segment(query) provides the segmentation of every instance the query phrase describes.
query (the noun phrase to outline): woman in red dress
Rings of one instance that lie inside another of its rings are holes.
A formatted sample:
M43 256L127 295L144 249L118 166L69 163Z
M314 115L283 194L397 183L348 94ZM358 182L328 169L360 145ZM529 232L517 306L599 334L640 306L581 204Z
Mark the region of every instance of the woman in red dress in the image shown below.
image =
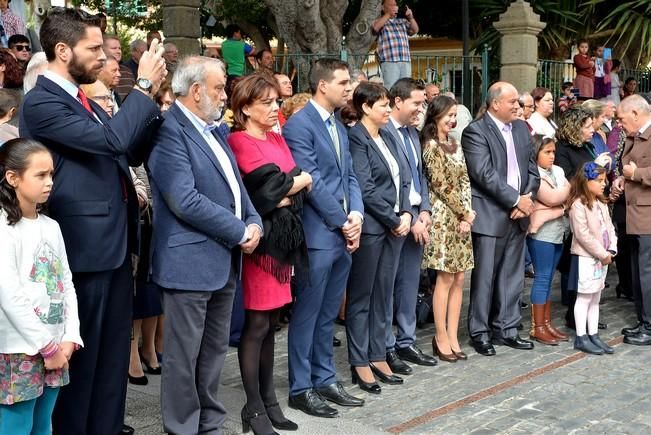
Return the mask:
M297 279L307 276L307 252L300 215L303 201L312 184L311 176L297 167L283 137L271 131L278 119L278 85L274 78L263 74L253 74L241 79L234 87L231 102L234 120L234 132L227 138L237 161L246 188L256 209L263 219L264 235L255 253L243 257L242 283L246 315L238 355L247 402L242 411L243 431L252 427L255 434L274 434L273 428L296 431L297 425L285 418L278 404L273 383L274 331L281 307L291 301L290 282L293 272Z

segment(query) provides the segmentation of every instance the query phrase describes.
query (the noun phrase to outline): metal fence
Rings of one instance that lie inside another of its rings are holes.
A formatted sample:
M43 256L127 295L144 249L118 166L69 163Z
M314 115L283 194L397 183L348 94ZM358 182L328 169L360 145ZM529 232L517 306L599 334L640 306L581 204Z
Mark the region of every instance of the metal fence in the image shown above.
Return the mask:
M561 86L563 82L572 82L576 74L572 60L559 61L553 60L538 60L538 67L537 86L548 88L556 98L561 95ZM625 80L629 77L635 78L638 84L637 91L642 93L651 91L651 71L648 69L643 70L639 69L622 69L619 75L623 86Z
M438 84L442 92L452 91L461 101L467 86L469 87L468 100L463 102L474 113L486 96L489 82L488 73L488 52L486 48L480 56L446 56L412 55L412 78L426 82ZM376 77L381 78L381 72L375 52L361 53L350 53L343 50L337 53L302 54L276 53L275 58L275 70L286 74L292 79L295 93L308 91L307 78L310 66L314 61L320 58L337 58L347 61L366 74L369 79ZM463 72L464 61L468 65L469 73L465 78Z

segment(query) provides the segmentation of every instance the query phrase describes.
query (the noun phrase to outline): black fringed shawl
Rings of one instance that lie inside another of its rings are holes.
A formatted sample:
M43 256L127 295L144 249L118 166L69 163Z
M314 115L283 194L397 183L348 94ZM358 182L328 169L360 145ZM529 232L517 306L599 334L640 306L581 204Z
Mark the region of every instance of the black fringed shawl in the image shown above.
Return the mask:
M286 207L277 208L277 204L286 197L293 185L293 177L300 175L301 171L297 166L288 173L283 173L276 164L270 163L263 165L244 176L243 181L248 193L255 208L261 216L264 229L264 235L255 251L251 256L252 260L264 271L271 274L281 283L288 283L291 279L291 265L295 270L295 274L299 279L307 277L308 265L308 258L301 216L301 212L306 194L305 188L291 196L292 204Z

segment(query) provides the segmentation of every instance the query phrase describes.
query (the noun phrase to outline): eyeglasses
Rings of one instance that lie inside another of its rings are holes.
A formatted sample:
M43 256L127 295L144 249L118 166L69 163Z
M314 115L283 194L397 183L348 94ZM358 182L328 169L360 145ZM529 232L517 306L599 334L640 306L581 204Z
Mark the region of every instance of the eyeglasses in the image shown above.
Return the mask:
M100 101L104 102L113 102L113 100L111 96L109 95L96 95L90 98L99 103Z
M16 50L17 51L22 52L20 51L25 51L30 52L31 50L30 46L29 45L17 44L13 46Z

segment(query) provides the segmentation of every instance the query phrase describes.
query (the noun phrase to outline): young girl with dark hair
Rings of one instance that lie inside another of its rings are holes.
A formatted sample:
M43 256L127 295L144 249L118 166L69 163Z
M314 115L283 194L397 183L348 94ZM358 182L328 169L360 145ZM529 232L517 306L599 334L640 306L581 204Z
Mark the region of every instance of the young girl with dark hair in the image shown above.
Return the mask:
M604 287L608 268L617 252L617 239L607 205L601 201L606 183L606 170L594 162L587 162L576 174L572 180L572 189L568 203L570 207L570 223L573 234L571 253L578 256L578 292L574 310L576 333L574 348L590 354L614 353L614 350L600 339L598 334L599 304L601 293Z
M0 148L0 269L0 328L3 338L0 344L0 434L28 433L41 434L51 433L51 416L60 387L68 383L68 362L74 350L82 345L77 312L77 301L61 232L56 222L40 213L40 206L48 199L53 183L53 163L51 155L44 146L34 140L12 139Z

